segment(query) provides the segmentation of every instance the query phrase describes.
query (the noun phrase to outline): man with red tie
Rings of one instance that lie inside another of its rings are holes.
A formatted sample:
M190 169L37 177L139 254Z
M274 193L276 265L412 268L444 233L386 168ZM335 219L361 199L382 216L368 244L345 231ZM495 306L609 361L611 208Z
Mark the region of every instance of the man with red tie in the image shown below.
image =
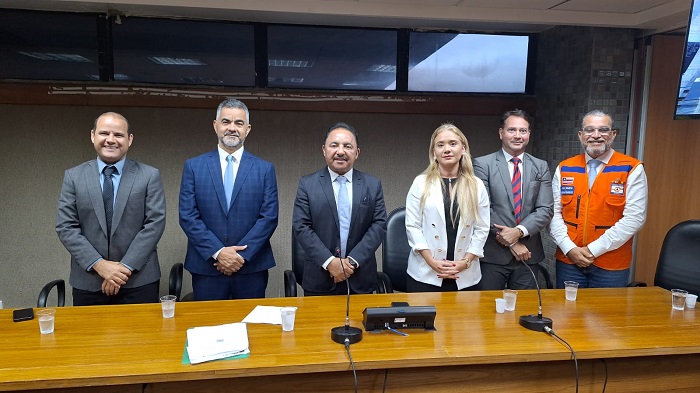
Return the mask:
M532 275L524 263L535 265L544 259L544 251L540 233L549 223L553 214L550 170L547 163L525 152L531 133L531 118L524 110L505 111L499 131L502 147L498 152L474 159L474 172L483 182L489 194L491 204L490 209L491 229L484 247L484 258L480 258L482 275L478 288L482 290L517 289L526 289L535 288L536 284Z

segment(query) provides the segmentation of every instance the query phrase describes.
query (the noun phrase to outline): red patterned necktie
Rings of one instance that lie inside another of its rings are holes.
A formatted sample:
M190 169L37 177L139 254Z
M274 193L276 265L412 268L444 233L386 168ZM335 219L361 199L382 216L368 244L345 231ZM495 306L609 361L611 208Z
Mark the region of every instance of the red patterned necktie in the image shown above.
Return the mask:
M521 189L521 174L519 168L520 158L514 157L509 161L513 162L514 167L513 172L512 183L512 187L514 206L514 213L516 224L519 224L521 220L522 198Z

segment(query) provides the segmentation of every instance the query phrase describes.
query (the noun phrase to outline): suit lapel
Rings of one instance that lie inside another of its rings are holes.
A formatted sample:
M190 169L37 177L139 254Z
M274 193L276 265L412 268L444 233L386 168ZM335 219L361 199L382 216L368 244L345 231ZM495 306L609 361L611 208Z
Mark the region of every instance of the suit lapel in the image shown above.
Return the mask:
M442 190L442 185L438 183L439 184L430 184L426 187L430 187L430 191L426 205L429 203L435 206L438 213L442 221L443 227L446 223L446 220L444 208L444 202Z
M499 151L496 155L495 159L496 163L496 167L497 173L503 183L503 187L505 192L509 199L512 207L514 208L514 201L513 197L511 177L509 169L508 164L502 151Z
M125 163L119 184L116 201L113 214L112 227L112 233L118 225L121 219L136 178L136 172L137 168L135 163L127 158Z
M231 199L231 206L234 202L247 177L250 172L252 165L252 160L248 153L244 150L238 169L234 182L234 186ZM230 209L226 209L227 212ZM222 189L223 191L223 184ZM225 202L225 196L224 199Z
M100 182L100 174L97 168L96 160L93 160L88 163L86 171L84 174L85 186L88 191L94 210L103 233L107 236L106 216L104 208L104 204L102 198L102 192Z
M536 175L537 168L531 156L526 153L523 157L523 163L524 165L522 173L522 188L521 186L522 194L522 217L524 218L529 212L528 206L531 206L530 201L528 197L532 194L528 188L531 184L532 180Z
M330 209L335 222L336 227L339 232L339 222L337 210L337 205L335 201L335 196L331 180L330 179L330 175L327 168L325 168L319 172L319 184L322 191L327 200Z
M227 215L228 210L228 206L226 206L226 200L225 193L223 187L223 176L220 163L218 154L218 150L214 150L216 151L211 152L207 160L207 165L212 181L213 186L221 207L222 211Z
M358 217L360 213L360 205L364 192L364 183L362 177L362 173L357 170L353 170L353 182L352 187L353 191L352 200L352 205L351 220L349 229L349 233L353 233L353 228L358 220Z

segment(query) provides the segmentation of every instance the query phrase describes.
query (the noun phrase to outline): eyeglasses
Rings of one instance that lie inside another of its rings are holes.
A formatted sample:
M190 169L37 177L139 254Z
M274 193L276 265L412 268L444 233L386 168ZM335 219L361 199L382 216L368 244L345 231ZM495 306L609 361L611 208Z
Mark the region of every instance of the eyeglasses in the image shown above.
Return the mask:
M506 131L507 132L510 134L514 134L518 133L522 135L525 135L529 133L531 131L527 128L522 128L518 129L513 127L509 128L507 128Z
M583 133L588 134L593 134L596 130L601 134L607 135L608 134L612 131L614 130L609 127L597 127L599 128L589 126L582 129Z

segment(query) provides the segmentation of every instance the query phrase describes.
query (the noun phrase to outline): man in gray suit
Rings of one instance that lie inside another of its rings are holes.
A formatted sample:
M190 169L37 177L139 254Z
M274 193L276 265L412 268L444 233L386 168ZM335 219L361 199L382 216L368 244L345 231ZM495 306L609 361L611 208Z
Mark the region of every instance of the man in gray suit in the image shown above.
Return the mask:
M544 259L544 252L540 233L549 223L553 215L553 200L550 171L546 162L524 152L529 141L531 120L529 115L524 111L516 109L503 114L499 135L502 142L502 149L494 153L476 158L474 162L474 172L484 183L489 194L491 206L490 210L491 229L484 248L484 258L480 258L482 278L478 286L480 290L498 290L507 287L513 289L526 289L535 288L535 281L524 263L535 265Z
M71 255L70 284L73 288L73 305L83 305L121 304L158 302L160 270L156 247L165 229L165 197L159 172L156 168L125 158L133 139L126 119L118 113L107 112L97 118L91 131L91 138L98 156L96 160L91 160L66 171L58 204L56 230L60 240Z

